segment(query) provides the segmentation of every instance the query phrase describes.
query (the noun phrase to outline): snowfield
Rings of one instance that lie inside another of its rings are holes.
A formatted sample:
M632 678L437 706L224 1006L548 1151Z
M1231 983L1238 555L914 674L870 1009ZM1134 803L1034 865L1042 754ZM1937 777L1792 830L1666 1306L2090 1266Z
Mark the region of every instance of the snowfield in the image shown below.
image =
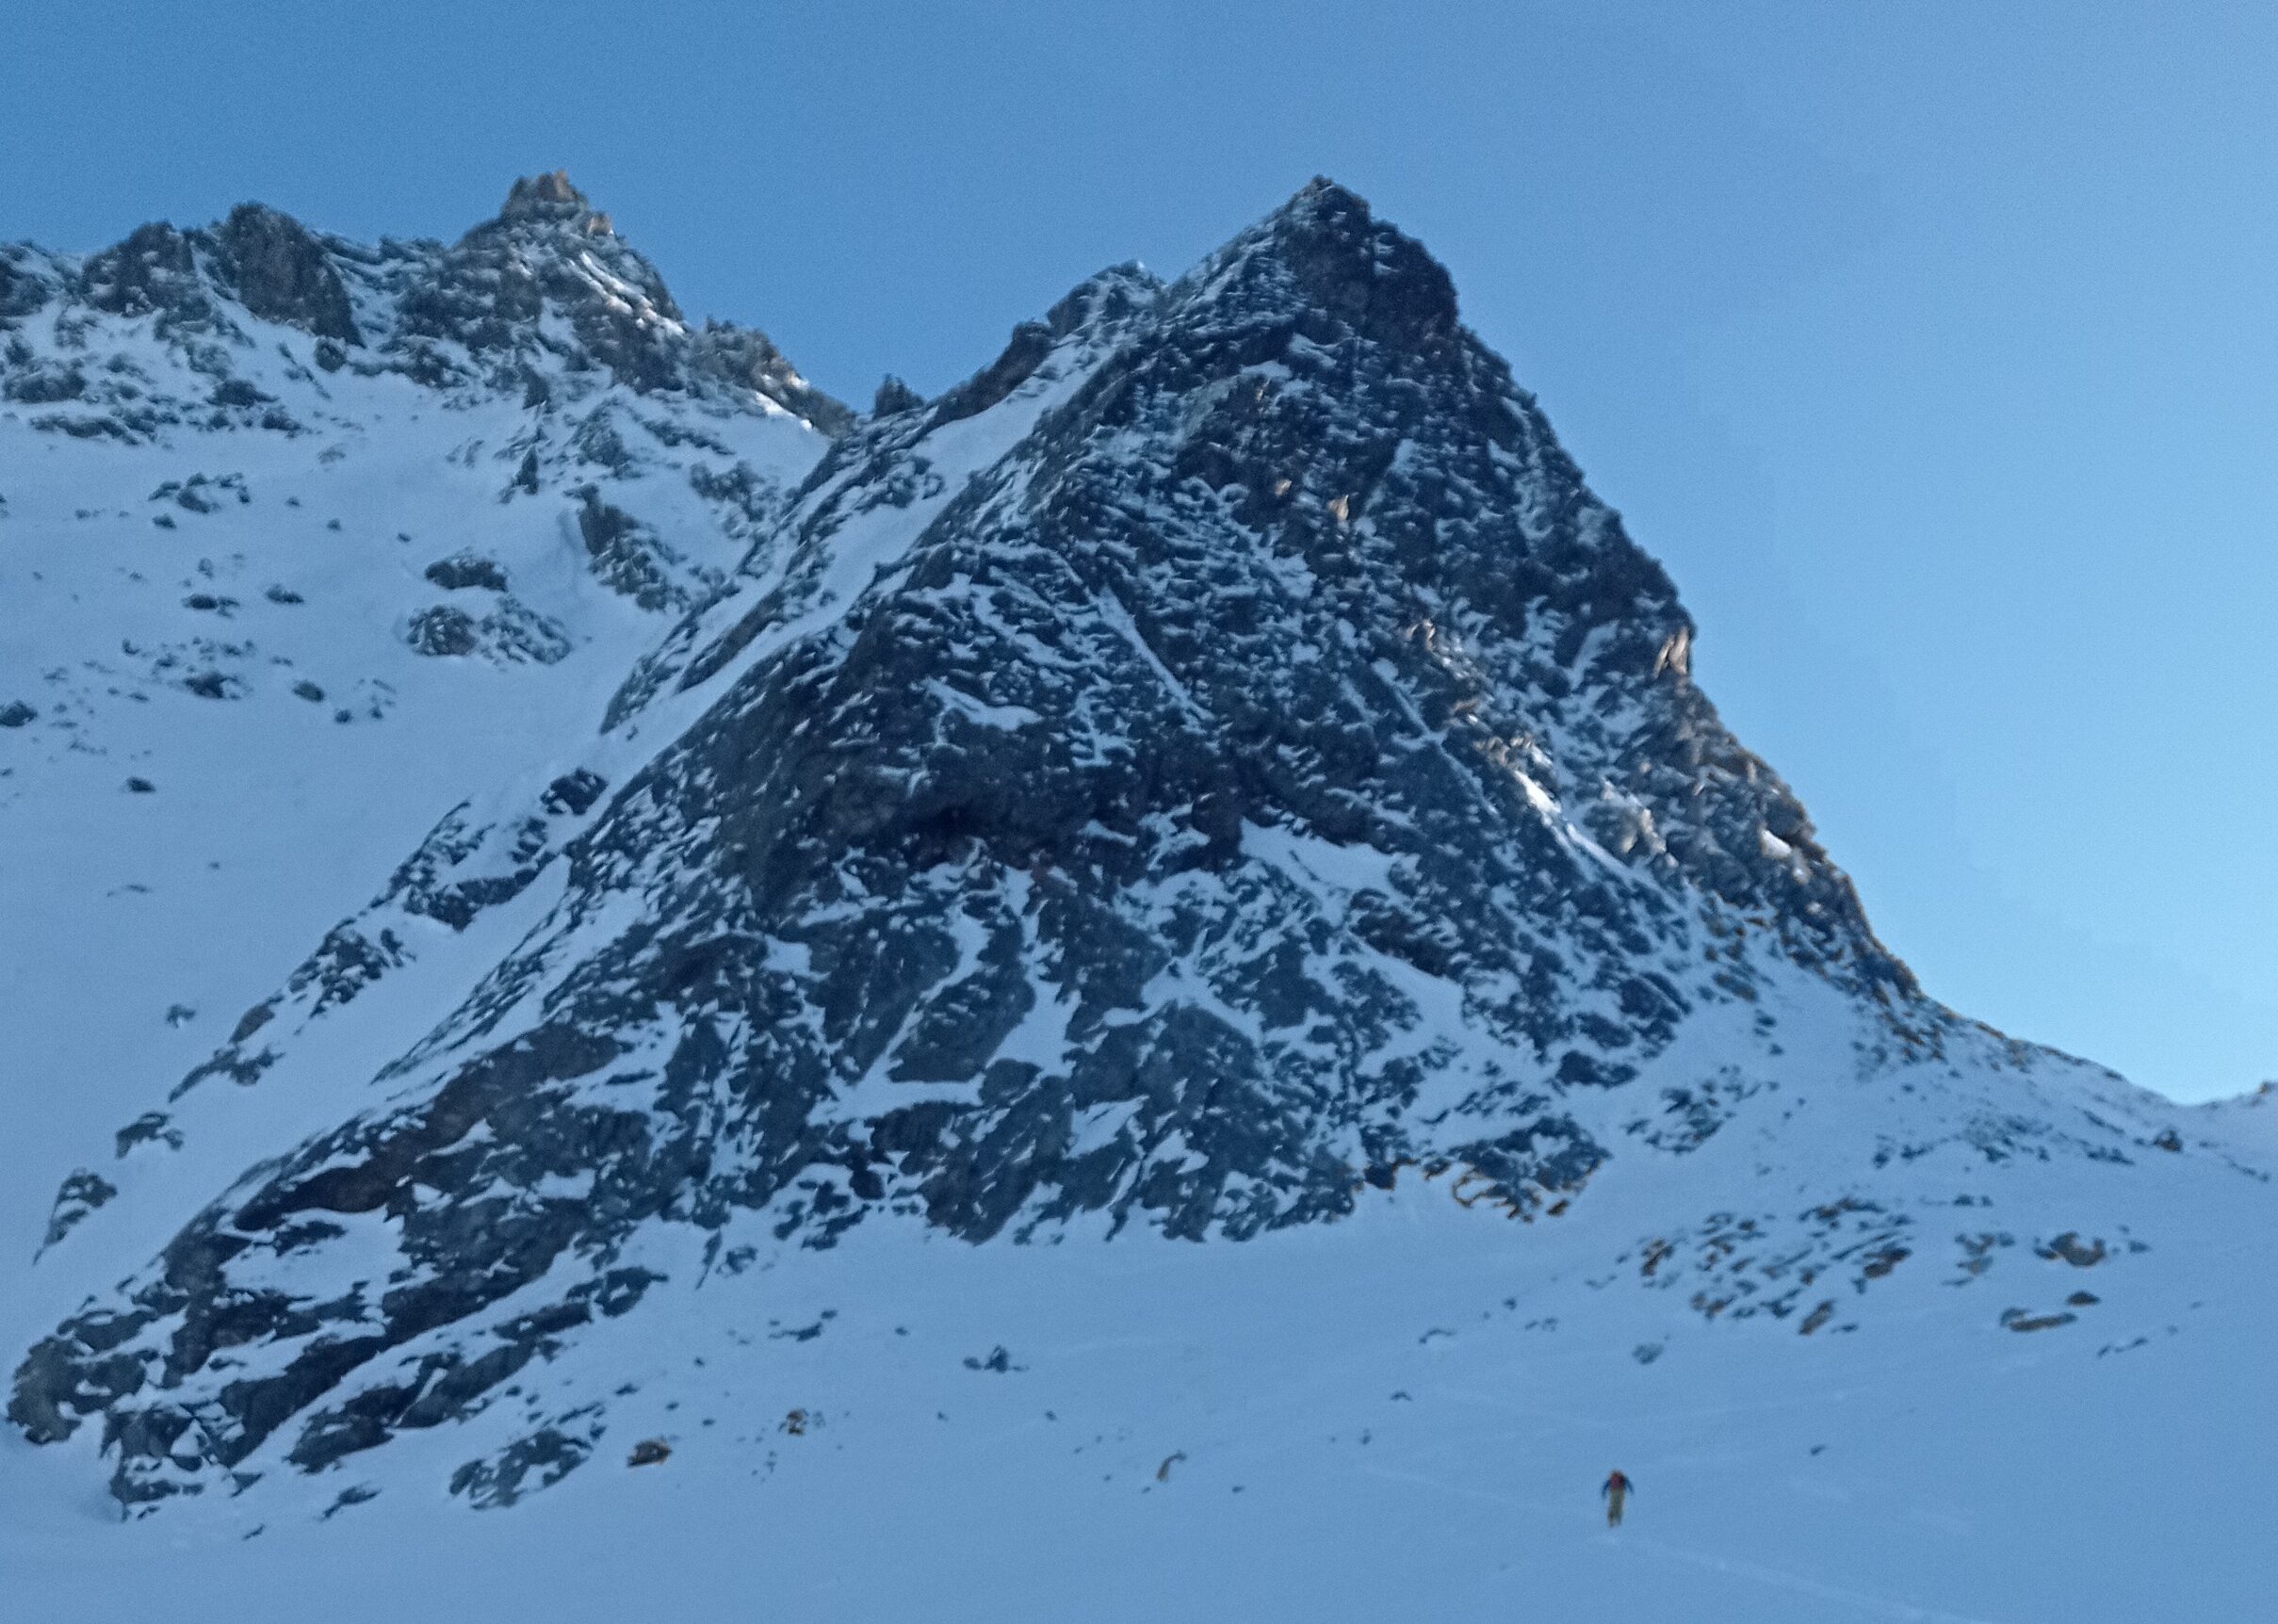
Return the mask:
M0 632L0 704L25 703L40 714L0 737L0 846L10 861L0 963L6 1007L48 1015L11 1031L10 1073L45 1099L56 1077L107 1131L146 1108L152 1079L182 1076L220 1044L241 1015L338 920L360 907L445 813L470 791L541 771L596 726L610 695L661 629L659 619L593 577L567 502L499 499L513 467L497 465L524 414L510 405L449 407L392 378L335 403L357 426L314 454L305 441L228 434L138 449L30 432L0 414L0 592L13 608ZM550 632L535 657L425 657L405 641L418 612L461 607L491 617L512 602ZM820 438L785 418L731 425L740 460L795 480L822 451ZM675 535L710 544L699 564L724 575L744 550L692 494L670 495ZM17 1144L44 1165L77 1155L72 1112L23 1111ZM431 565L469 555L494 562L509 590L441 588L425 575ZM7 1233L36 1232L53 1192L11 1180L0 1194ZM203 474L233 480L204 513L152 493ZM214 698L185 686L213 675Z
M482 1614L519 1619L764 1615L828 1620L1359 1618L1603 1608L1705 1621L1969 1620L1976 1624L2259 1616L2271 1577L2260 1472L2278 1434L2264 1355L2278 1328L2270 1156L2214 1137L2121 1162L1987 1159L1959 1139L1844 1186L1856 1204L1811 1301L1834 1314L1702 1313L1698 1300L1772 1263L1706 1240L1718 1218L1798 1240L1823 1228L1828 1168L1858 1165L1857 1088L1924 1101L1908 1125L1930 1133L1964 1089L1935 1064L1840 1082L1855 1029L1824 986L1801 979L1781 998L1786 1031L1818 1032L1748 1114L1680 1160L1619 1160L1566 1215L1522 1223L1411 1168L1346 1219L1226 1245L1074 1224L1048 1242L971 1244L907 1225L865 1224L820 1252L742 1221L717 1246L693 1226L655 1233L623 1260L666 1276L642 1305L527 1372L489 1412L309 1476L273 1472L243 1494L123 1524L86 1455L0 1437L0 1566L25 1617L300 1619L315 1595L343 1622ZM536 1463L513 1505L471 1512L452 1475L536 1426L583 1463L548 1488ZM1596 1486L1617 1466L1638 1485L1622 1529L1604 1528ZM41 1324L11 1283L4 1329L22 1341ZM627 1467L634 1445L655 1437L672 1450L660 1465ZM1894 1222L1909 1255L1879 1271L1879 1241Z
M2267 1185L2183 1156L2079 1182L1945 1163L1909 1170L1939 1243L1841 1305L1842 1319L1806 1339L1790 1323L1709 1321L1638 1280L1637 1205L1695 1209L1741 1187L1775 1209L1803 1182L1758 1176L1741 1142L1705 1146L1662 1189L1623 1189L1619 1172L1566 1219L1526 1226L1451 1199L1445 1182L1408 1177L1343 1222L1218 1245L1075 1233L1057 1244L982 1245L866 1225L826 1254L781 1244L755 1226L740 1272L703 1271L701 1236L652 1261L682 1282L527 1380L518 1411L395 1446L383 1476L348 1467L125 1526L79 1458L0 1443L0 1560L24 1617L304 1618L312 1596L343 1622L452 1616L579 1619L759 1615L818 1620L1297 1619L1615 1612L1700 1621L2221 1619L2259 1617L2270 1591L2262 1465L2276 1439L2264 1352L2275 1331ZM2016 1248L1977 1280L1960 1273L1950 1237L2041 1206L2093 1203L2154 1247L2085 1269ZM472 1513L444 1486L456 1464L541 1411L594 1451L591 1463L512 1508ZM2082 1289L2101 1298L2070 1326L2021 1335L1999 1324L2006 1307L2053 1307ZM1596 1486L1616 1466L1638 1484L1623 1529L1604 1529ZM578 1432L580 1405L630 1385L603 1425ZM633 1444L656 1437L673 1449L660 1466L626 1468ZM1951 1210L1954 1195L1993 1191L1992 1210Z

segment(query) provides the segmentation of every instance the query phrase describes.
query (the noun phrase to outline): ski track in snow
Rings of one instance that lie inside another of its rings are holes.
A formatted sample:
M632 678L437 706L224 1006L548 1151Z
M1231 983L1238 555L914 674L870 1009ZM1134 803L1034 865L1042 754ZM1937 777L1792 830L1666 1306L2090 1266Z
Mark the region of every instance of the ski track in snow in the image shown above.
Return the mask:
M1632 1533L1627 1527L1619 1531L1609 1530L1603 1537L1607 1543L1646 1550L1663 1558L1678 1561L1722 1574L1733 1574L1777 1588L1847 1606L1878 1617L1904 1620L1913 1624L2014 1624L2014 1620L2002 1620L1925 1607L1886 1597L1862 1593L1758 1563L1684 1549Z
M1913 1624L2013 1624L2010 1621L1952 1613L1850 1590L1767 1565L1685 1549L1638 1533L1634 1526L1639 1515L1633 1512L1624 1527L1605 1530L1597 1542L1607 1547L1647 1551L1662 1558L1747 1579L1773 1587L1843 1604L1876 1616L1906 1620ZM1363 1468L1366 1475L1555 1518L1571 1517L1572 1504L1456 1485L1424 1473L1377 1467Z

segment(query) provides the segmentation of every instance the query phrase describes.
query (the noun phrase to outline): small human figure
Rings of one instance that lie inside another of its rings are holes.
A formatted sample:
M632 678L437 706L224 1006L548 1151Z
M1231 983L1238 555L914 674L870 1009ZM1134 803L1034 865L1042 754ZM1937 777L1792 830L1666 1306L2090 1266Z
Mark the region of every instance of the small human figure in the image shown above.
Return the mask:
M1602 1497L1606 1501L1608 1528L1619 1527L1621 1523L1625 1500L1634 1486L1622 1472L1617 1470L1610 1473L1602 1489Z

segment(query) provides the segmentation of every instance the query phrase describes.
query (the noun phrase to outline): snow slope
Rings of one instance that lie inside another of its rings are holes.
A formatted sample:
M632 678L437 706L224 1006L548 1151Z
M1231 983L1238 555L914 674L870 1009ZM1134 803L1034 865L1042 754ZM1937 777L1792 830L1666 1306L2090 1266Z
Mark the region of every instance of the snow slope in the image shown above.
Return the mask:
M1652 1212L1701 1210L1746 1192L1746 1210L1785 1215L1822 1188L1820 1162L1851 1158L1840 1096L1801 1109L1810 1129L1719 1135L1690 1158L1608 1181L1563 1221L1527 1226L1452 1199L1444 1177L1370 1194L1351 1218L1227 1245L1073 1232L1058 1244L976 1246L917 1229L861 1226L826 1253L740 1230L755 1256L740 1272L704 1271L696 1231L641 1259L698 1285L652 1301L548 1363L468 1433L390 1445L411 1453L119 1528L82 1469L9 1440L3 1559L31 1616L120 1616L187 1593L218 1618L292 1619L315 1594L346 1621L466 1613L584 1619L760 1612L802 1618L1355 1618L1612 1608L1638 1616L1718 1620L2115 1620L2257 1617L2271 1578L2258 1479L2272 1412L2260 1355L2273 1331L2267 1184L2176 1156L2138 1166L1989 1168L1975 1155L1935 1153L1859 1192L1911 1219L1920 1254L1864 1290L1841 1282L1839 1316L1815 1334L1700 1313L1638 1278ZM592 1463L511 1509L470 1515L444 1485L458 1461L544 1415L594 1451ZM2034 1255L2054 1213L2096 1210L2121 1252L2088 1267ZM2021 1334L1999 1324L2005 1307L2053 1309L2084 1289L2100 1298L2070 1327ZM1615 1465L1640 1485L1624 1529L1604 1531L1594 1489ZM2008 1230L2019 1240L1973 1277L1958 1237ZM663 1465L627 1470L630 1446L651 1437L673 1446Z
M768 495L805 476L827 441L773 400L751 391L641 393L597 368L572 342L526 359L513 380L415 381L387 350L400 280L446 256L435 245L390 245L397 261L325 238L358 298L366 341L328 368L318 352L335 340L246 310L203 259L139 307L90 306L86 265L17 250L16 287L39 282L41 302L8 322L0 437L0 715L21 718L0 732L1 1007L14 1012L0 1096L24 1165L44 1168L99 1154L90 1142L142 1112L155 1080L187 1073L334 921L356 909L453 804L574 749L676 605L733 570ZM672 534L678 552L647 606L609 579L578 526L585 490ZM40 1242L53 1195L41 1177L0 1186L0 1230ZM461 654L419 651L420 616L464 615L480 645ZM539 224L516 247L541 268L557 251ZM210 406L224 390L252 406Z

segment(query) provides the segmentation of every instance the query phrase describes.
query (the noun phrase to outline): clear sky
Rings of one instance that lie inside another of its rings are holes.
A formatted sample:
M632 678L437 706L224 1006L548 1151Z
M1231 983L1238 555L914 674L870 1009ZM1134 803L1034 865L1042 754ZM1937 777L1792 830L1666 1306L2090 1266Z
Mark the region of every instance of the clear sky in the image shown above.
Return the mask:
M1511 359L1600 491L1671 569L1701 627L1695 670L1738 732L1794 783L1888 942L1957 1008L2194 1099L2278 1078L2278 859L2262 820L2278 802L2272 712L2278 563L2278 6L2093 4L1286 3L538 4L10 0L0 47L0 235L86 251L153 217L202 222L252 197L350 235L452 235L494 211L514 174L561 166L659 267L687 310L764 326L813 380L860 405L887 369L932 392L991 359L1008 329L1097 268L1134 256L1171 275L1320 171L1354 187L1451 266L1471 324Z

